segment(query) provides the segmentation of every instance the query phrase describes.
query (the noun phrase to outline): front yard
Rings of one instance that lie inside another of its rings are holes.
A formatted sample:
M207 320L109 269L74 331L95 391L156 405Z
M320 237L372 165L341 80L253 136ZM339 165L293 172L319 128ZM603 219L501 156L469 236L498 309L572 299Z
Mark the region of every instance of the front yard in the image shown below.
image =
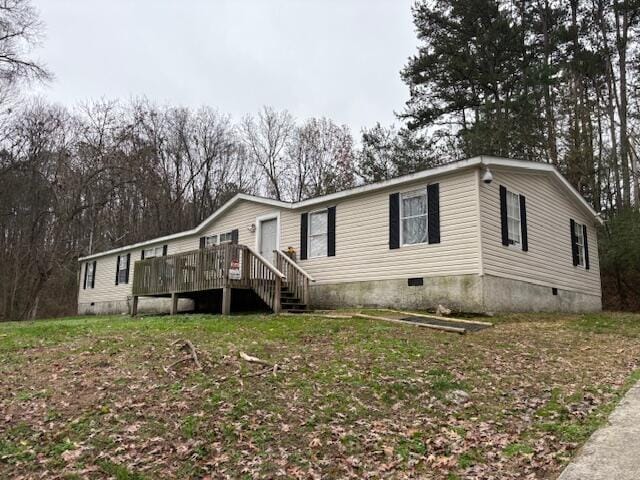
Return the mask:
M582 442L602 423L624 390L637 378L640 359L640 315L609 314L564 316L539 314L495 318L495 327L465 336L373 320L279 316L205 316L151 317L133 320L126 317L101 317L0 324L0 478L106 478L129 479L174 478L554 478ZM190 339L199 355L202 371L189 360L165 369L185 355L173 341ZM279 366L275 369L240 359L240 351Z

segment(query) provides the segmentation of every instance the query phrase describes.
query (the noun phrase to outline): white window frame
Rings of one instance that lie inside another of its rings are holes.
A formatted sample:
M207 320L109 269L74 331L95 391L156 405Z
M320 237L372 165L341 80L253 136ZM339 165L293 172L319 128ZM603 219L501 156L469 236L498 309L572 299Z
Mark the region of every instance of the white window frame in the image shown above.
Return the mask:
M218 238L219 238L218 234L211 234L213 235L209 235L205 236L205 247L208 247L218 245Z
M91 262L87 262L86 267L86 288L94 288L94 284L95 284L94 280L95 274L94 268L94 264L91 260Z
M522 245L522 229L520 203L520 194L508 189L506 191L506 208L508 239L509 245L520 246ZM514 210L517 212L515 216L510 215L510 201L515 202ZM513 222L517 222L517 228L511 228L510 220ZM514 236L517 231L517 240Z
M584 225L574 221L574 232L575 242L577 246L578 258L578 264L577 266L581 267L585 267L585 256L584 233Z
M150 258L160 257L163 256L163 252L164 246L157 246L159 247L154 247L148 248L144 250L144 255L145 259Z
M316 258L323 258L328 256L328 227L329 223L328 208L323 208L308 213L307 224L307 259ZM323 212L326 216L327 224L327 229L322 233L313 234L311 229L312 225L312 216L315 215L322 214ZM324 254L316 255L311 255L311 241L312 237L322 237L323 235L325 238L325 243Z
M126 273L127 267L127 255L125 254L126 255L121 255L119 256L118 265L118 285L123 284L128 284L128 281Z
M232 234L232 230L227 232L215 233L205 236L205 247L217 246L219 245L232 243L233 241ZM225 240L222 240L224 236Z
M219 245L232 243L233 239L232 231L228 231L230 232L225 232L218 234L218 239ZM229 239L222 240L223 235L224 236Z
M428 244L429 239L428 216L428 196L427 189L425 186L424 188L416 189L409 191L400 193L400 209L399 216L400 220L399 224L400 232L400 245L404 247L407 246L424 245ZM425 242L409 243L405 243L403 223L407 219L419 218L420 217L425 217L426 231L425 229L426 237ZM424 196L425 200L425 214L406 216L404 214L404 199L409 198L417 197L420 196Z

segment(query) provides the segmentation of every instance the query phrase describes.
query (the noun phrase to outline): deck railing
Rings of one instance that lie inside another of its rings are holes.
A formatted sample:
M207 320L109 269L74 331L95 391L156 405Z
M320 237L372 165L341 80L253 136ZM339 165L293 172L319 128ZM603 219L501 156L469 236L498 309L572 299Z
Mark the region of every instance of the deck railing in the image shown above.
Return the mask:
M275 264L276 268L285 275L286 280L286 284L290 292L292 292L296 298L301 299L306 306L309 306L309 283L316 281L285 253L276 249L274 252Z
M213 289L251 288L276 312L280 312L280 297L281 285L286 276L263 257L246 245L225 244L176 254L145 259L135 262L132 293L133 297L148 296L174 295Z

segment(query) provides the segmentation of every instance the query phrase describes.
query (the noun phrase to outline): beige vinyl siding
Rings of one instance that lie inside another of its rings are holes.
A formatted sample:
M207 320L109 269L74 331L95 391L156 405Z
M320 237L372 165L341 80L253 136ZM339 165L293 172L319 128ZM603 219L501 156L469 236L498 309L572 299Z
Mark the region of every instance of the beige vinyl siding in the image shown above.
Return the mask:
M256 224L259 217L278 213L280 217L280 248L285 249L292 245L299 254L300 232L300 214L336 205L336 256L311 259L299 263L320 283L335 283L353 281L404 278L416 276L436 276L480 273L477 210L476 170L466 170L431 180L440 183L440 203L441 243L404 246L392 251L388 246L388 222L389 194L426 188L428 182L422 181L346 198L310 209L286 209L245 200L239 201L198 234L159 243L168 245L168 254L179 253L199 248L199 237L227 232L237 228L239 232L239 242L257 250L256 233L250 231L251 224ZM97 258L97 272L95 289L82 289L84 274L84 261L82 267L79 303L123 300L131 295L134 263L140 259L140 248L132 250L129 284L115 286L116 254Z
M84 303L125 300L131 293L133 278L133 267L134 261L140 259L140 250L131 252L129 279L129 284L123 284L115 285L116 267L117 259L118 255L125 255L130 252L127 252L96 258L96 269L95 288L83 288L85 271L87 262L81 262L81 268L80 285L78 303ZM88 261L90 264L93 260Z
M490 185L480 185L482 237L482 252L484 273L533 283L541 285L596 295L601 294L597 236L593 217L585 208L577 204L569 193L547 174L524 173L492 168L494 179ZM502 246L499 188L501 184L509 190L525 196L528 232L528 252L523 252L519 246ZM587 225L590 269L573 266L570 233L570 218Z
M84 282L84 274L87 261L81 262L80 282L79 289L78 303L86 303L125 300L132 292L132 288L134 272L134 264L141 259L142 247L131 250L96 258L96 280L94 289L88 288L83 290ZM122 256L131 253L130 263L129 280L127 284L123 284L115 285L115 280L117 260L118 255ZM167 245L167 254L171 254L176 252L175 245L170 242L163 242L155 244L148 245L143 248L148 249Z
M331 283L450 275L479 274L479 251L477 210L476 170L468 170L433 179L428 182L424 180L383 190L345 198L309 209L297 209L283 215L281 248L292 246L300 252L300 219L302 213L336 205L336 256L316 258L300 261L301 266L315 278L317 283ZM440 223L441 243L403 246L393 250L389 250L389 194L396 192L408 192L435 182L440 183Z

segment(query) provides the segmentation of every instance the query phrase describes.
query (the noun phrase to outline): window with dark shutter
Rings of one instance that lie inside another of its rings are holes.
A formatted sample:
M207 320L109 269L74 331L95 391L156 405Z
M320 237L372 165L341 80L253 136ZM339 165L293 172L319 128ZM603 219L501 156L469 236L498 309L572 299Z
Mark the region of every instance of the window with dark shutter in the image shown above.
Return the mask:
M239 230L237 229L235 229L231 231L231 243L234 244L238 244L239 238Z
M394 193L389 195L389 249L398 249L400 246L400 193Z
M501 235L503 245L520 247L524 251L528 251L528 237L527 224L526 197L509 190L504 186L500 185L499 189L500 197Z
M85 288L94 288L95 284L96 261L91 262L87 262L85 269Z
M116 285L123 284L128 284L128 274L130 254L125 255L117 256L116 276Z
M570 236L572 255L573 265L577 267L580 263L578 245L575 233L576 231L576 223L574 219L570 219Z
M428 219L428 243L431 244L440 243L440 215L439 192L439 183L428 185L427 189L428 205L427 209Z
M588 242L587 235L587 226L579 223L572 219L570 221L572 250L573 262L574 266L581 266L589 270Z
M200 237L199 242L199 247L200 249L204 249L206 245L206 237L202 236L204 237Z
M162 255L163 256L167 256L168 245L167 247L167 245L163 245L162 250L163 248Z
M329 214L328 209L324 209L308 213L308 221L307 236L308 240L307 251L307 259L324 257L328 256L328 243L329 221Z
M301 214L300 227L300 260L307 260L307 253L308 231L308 213Z
M141 260L144 260L145 258L145 251L143 248L141 251Z
M83 289L86 289L87 287L87 278L89 266L89 264L87 261L85 264L84 272L84 276Z
M327 256L335 256L336 252L336 207L334 206L328 208L328 214L327 237Z

